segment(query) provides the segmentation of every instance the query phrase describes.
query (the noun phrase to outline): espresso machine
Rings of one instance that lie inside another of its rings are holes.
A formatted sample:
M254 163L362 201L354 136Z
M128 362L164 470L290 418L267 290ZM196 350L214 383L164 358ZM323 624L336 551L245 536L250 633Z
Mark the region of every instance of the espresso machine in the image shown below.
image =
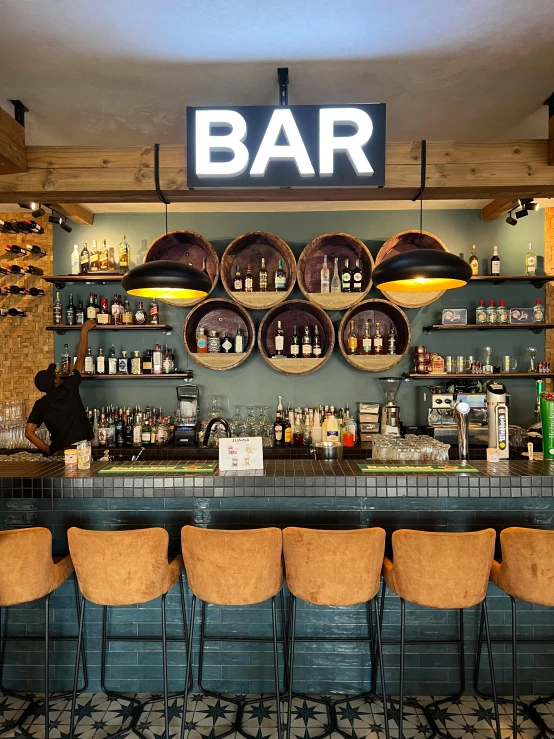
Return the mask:
M385 397L386 403L381 410L381 435L401 436L400 411L400 407L396 401L396 397L400 386L403 381L402 377L381 377L379 381Z
M199 387L192 385L181 385L177 387L178 408L175 421L174 442L174 446L187 446L191 447L197 445L198 422L199 410Z
M471 446L486 446L488 442L488 433L487 394L481 390L481 383L469 386L433 386L420 389L419 408L430 435L444 443L455 444L458 440L458 418L455 412L456 405L463 402L469 406L469 412L467 418L467 427L468 441Z
M486 387L486 397L488 417L488 448L498 450L500 459L509 459L509 437L508 408L506 387L501 382L495 381L489 381Z

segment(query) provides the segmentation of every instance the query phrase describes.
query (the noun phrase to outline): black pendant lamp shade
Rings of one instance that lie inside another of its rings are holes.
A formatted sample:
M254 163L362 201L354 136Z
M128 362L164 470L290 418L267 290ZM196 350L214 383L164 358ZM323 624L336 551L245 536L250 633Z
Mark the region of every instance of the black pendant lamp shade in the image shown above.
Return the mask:
M470 265L458 256L445 251L433 249L420 249L416 248L388 258L376 266L372 274L373 284L382 290L401 292L418 292L444 290L462 287L468 282L472 274Z
M210 278L201 270L179 261L169 260L157 260L142 264L132 269L122 277L122 287L128 293L135 296L147 298L176 299L193 299L205 297L211 289L212 285Z

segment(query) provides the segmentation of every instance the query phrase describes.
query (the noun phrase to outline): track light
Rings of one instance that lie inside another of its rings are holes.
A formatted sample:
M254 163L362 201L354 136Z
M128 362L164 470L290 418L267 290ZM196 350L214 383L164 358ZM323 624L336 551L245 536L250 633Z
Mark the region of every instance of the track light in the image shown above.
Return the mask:
M32 211L32 217L36 218L44 216L46 212L40 203L30 202L32 203L20 203L18 204L20 208L28 209Z
M59 223L60 226L65 232L70 233L72 232L72 227L68 224L66 220L62 220L64 221Z
M517 211L516 211L515 215L517 219L519 219L528 216L528 212L523 206L522 209Z
M539 210L540 206L539 202L535 202L533 198L527 198L523 199L520 199L520 205L527 211L535 211Z
M513 226L517 225L517 221L512 215L513 210L512 212L511 210L507 218L506 219L506 223L507 223L512 226Z
M61 216L53 214L48 217L49 222L55 224L59 225L65 232L70 233L72 232L72 227L68 225L65 219Z

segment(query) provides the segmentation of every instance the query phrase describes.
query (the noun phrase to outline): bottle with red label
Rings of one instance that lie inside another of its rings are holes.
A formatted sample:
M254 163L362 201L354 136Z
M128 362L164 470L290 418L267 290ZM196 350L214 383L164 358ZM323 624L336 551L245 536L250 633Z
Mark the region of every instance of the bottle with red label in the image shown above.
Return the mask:
M159 305L157 301L153 299L150 305L149 313L150 319L150 323L155 325L159 324Z

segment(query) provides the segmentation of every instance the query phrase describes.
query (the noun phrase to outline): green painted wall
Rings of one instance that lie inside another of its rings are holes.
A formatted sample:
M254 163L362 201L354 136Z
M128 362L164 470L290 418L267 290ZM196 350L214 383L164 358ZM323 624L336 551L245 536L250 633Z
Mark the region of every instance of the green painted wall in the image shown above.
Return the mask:
M322 369L312 375L296 378L281 375L270 368L256 350L242 366L223 373L202 368L187 356L182 340L182 326L187 310L162 305L162 321L172 325L175 331L168 341L177 357L179 367L192 367L203 398L202 413L209 409L209 395L217 394L226 412L236 404L268 404L274 408L279 393L292 405L333 404L340 407L349 401L351 409L358 400L383 401L376 376L353 369L342 357L338 349ZM387 238L401 230L418 227L418 213L409 211L310 213L251 213L169 214L169 229L192 229L210 240L220 255L233 238L247 231L260 230L274 232L288 242L296 256L314 236L333 231L343 231L355 235L366 243L374 256ZM412 326L412 345L422 344L443 354L471 354L482 360L482 346L492 345L496 364L502 355L510 353L526 368L526 347L537 346L539 359L543 358L544 337L525 332L462 333L422 335L422 326L440 321L441 310L446 307L468 307L470 317L479 298L505 299L507 306L529 306L538 297L544 298L544 290L510 285L483 288L475 284L445 294L442 299L425 308L406 311ZM498 244L504 274L522 274L525 251L530 240L540 256L544 251L544 223L542 211L531 215L512 228L504 220L488 223L481 222L479 210L428 211L424 216L424 228L440 237L452 252L467 255L475 242L481 259L491 257L493 244ZM106 238L111 246L118 245L122 232L126 234L132 250L132 264L140 263L149 244L166 229L163 215L116 214L96 216L93 227L74 227L71 235L55 228L54 265L56 273L69 273L72 244ZM86 381L81 394L86 405L160 405L169 413L176 406L176 381ZM525 426L533 421L534 381L514 379L508 383L513 405L511 421ZM153 345L156 336L146 332L137 335L92 333L90 342L95 353L101 344L107 351L113 339L116 349L141 350ZM421 423L425 419L418 417L417 400L423 381L402 385L399 396L404 422ZM70 333L54 339L57 360L66 341L73 350L77 339L76 333ZM407 358L387 374L396 375L409 370L411 358ZM90 288L83 286L72 291L87 300ZM343 313L336 312L330 316L337 327ZM260 322L263 312L252 312L256 326ZM219 284L212 296L225 296L223 288ZM62 301L66 305L70 287L62 291ZM304 297L296 287L290 298ZM381 297L380 291L373 289L369 297ZM103 294L109 297L114 294L107 286Z

